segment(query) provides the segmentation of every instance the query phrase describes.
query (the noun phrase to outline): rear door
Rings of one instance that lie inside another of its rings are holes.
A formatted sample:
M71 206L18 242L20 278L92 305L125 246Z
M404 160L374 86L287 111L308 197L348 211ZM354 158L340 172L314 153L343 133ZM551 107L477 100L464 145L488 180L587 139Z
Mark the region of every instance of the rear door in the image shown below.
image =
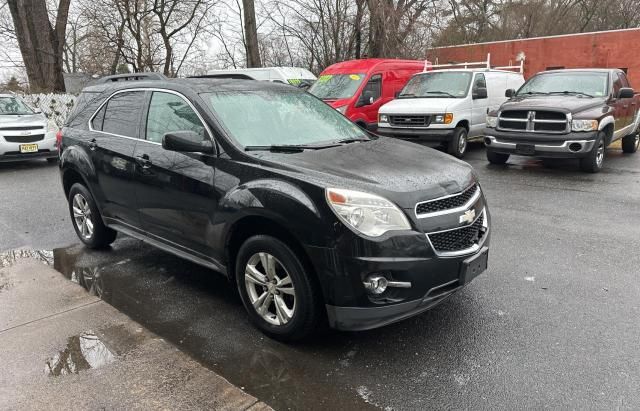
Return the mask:
M136 209L133 176L134 164L133 155L139 135L139 129L145 98L145 91L120 91L110 97L102 106L91 120L91 134L88 145L96 172L97 182L95 195L99 197L98 201L102 206L102 216L112 223L116 222L136 227L140 225Z
M217 195L214 188L215 156L201 153L183 153L166 150L162 147L162 138L165 133L177 131L195 131L202 135L202 139L211 139L210 133L196 110L183 95L169 90L154 90L150 96L144 116L142 131L143 135L136 148L134 155L136 162L135 173L137 202L143 227L146 232L171 245L184 247L189 251L197 251L208 256L210 248L207 244L212 228L212 221L217 202Z

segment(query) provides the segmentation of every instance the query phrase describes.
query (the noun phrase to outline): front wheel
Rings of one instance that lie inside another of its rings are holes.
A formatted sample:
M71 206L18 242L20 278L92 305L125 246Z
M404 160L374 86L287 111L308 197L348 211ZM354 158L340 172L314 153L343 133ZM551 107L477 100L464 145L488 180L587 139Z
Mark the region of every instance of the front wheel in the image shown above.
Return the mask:
M449 143L448 148L448 153L458 158L462 158L466 152L467 147L468 133L465 127L456 127L453 134L452 138Z
M594 146L591 151L586 157L580 159L580 167L582 171L592 173L596 173L600 171L603 167L606 151L606 146L605 142L606 136L604 132L599 132L596 139Z
M631 135L627 136L622 139L622 149L624 153L634 153L637 151L640 144L640 133L636 133Z
M486 151L486 156L489 163L493 164L497 164L501 165L506 163L508 160L510 156L509 154L498 153L488 149Z
M70 190L68 200L70 213L73 225L77 235L82 242L89 248L103 248L111 244L116 238L117 232L105 226L95 202L89 190L83 184L75 183Z
M272 338L284 341L300 340L314 333L317 329L322 317L322 301L318 287L311 276L313 275L292 249L285 243L273 237L265 235L257 235L248 239L239 250L236 262L236 282L242 300L252 323Z

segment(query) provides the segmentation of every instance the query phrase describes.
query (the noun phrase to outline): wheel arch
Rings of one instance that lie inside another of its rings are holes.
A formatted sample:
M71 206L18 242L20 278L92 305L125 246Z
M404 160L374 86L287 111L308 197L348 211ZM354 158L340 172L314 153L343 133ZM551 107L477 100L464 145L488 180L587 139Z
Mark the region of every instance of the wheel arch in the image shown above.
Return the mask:
M465 119L458 121L456 124L456 128L461 127L465 128L467 132L468 133L470 129L469 121L466 119Z

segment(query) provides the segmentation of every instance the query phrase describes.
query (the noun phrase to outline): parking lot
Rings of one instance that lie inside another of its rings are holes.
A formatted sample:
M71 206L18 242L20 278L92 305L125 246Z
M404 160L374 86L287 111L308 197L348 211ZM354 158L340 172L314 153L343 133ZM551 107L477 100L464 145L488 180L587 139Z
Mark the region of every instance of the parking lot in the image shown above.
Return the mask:
M121 235L110 251L94 252L79 246L69 219L55 166L40 161L0 165L0 187L4 206L0 218L0 251L21 248L54 250L54 267L66 277L80 283L131 318L256 397L275 408L336 409L378 408L415 409L437 404L438 408L544 408L637 409L640 405L639 313L640 217L640 157L623 155L619 148L609 148L604 171L598 174L582 174L571 160L544 167L540 161L516 157L506 166L488 166L482 146L473 145L466 160L477 170L493 215L493 231L489 270L464 289L434 309L419 316L381 329L357 333L330 332L307 343L287 345L270 340L250 325L239 299L223 278L203 268Z

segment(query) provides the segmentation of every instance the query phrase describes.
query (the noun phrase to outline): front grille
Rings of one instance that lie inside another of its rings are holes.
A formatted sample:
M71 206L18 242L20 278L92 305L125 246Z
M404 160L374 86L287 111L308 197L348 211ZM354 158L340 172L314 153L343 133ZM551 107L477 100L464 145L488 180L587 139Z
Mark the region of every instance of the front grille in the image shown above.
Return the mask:
M416 207L416 214L418 215L427 214L435 212L457 208L466 204L473 196L478 188L478 184L474 184L462 192L458 194L439 199L418 203Z
M473 224L460 228L438 233L428 234L429 239L432 245L437 252L454 252L468 249L479 243L486 232L486 228L484 226L484 211L478 218L477 218Z
M35 130L42 129L45 127L41 125L38 126L24 126L14 127L16 126L8 127L0 127L0 130L7 131L5 130L16 131Z
M390 115L389 120L391 125L395 126L416 127L414 126L424 127L429 126L431 122L431 116L417 115Z
M44 138L44 134L36 134L38 135L16 136L4 136L5 141L11 143L31 143L43 140Z
M498 124L498 129L507 130L528 132L537 133L535 132L556 134L565 133L568 129L568 121L567 116L564 112L548 111L543 110L539 111L513 110L509 110L500 113Z

